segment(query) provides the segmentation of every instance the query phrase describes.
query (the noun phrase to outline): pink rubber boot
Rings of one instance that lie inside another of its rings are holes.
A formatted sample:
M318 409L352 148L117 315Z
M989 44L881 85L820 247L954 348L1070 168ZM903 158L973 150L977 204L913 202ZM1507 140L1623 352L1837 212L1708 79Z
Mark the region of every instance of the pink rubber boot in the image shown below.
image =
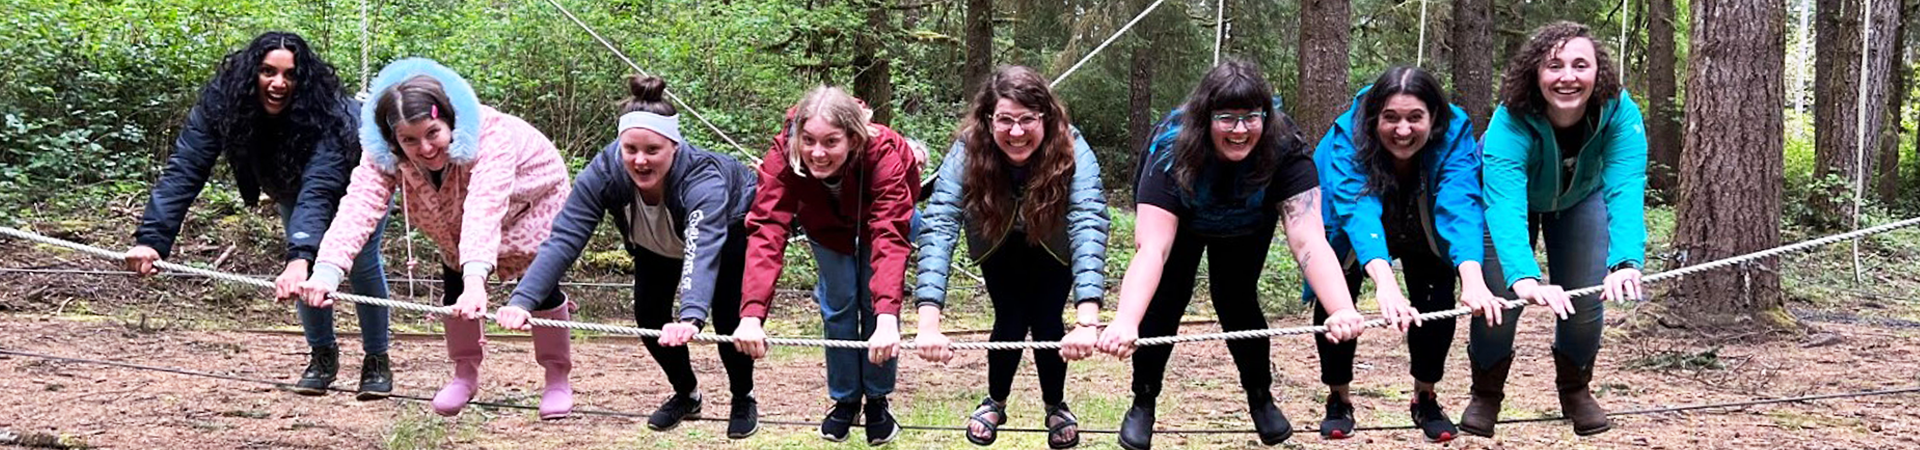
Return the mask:
M571 369L570 346L570 328L534 327L532 331L536 360L545 370L545 387L539 409L541 420L563 419L569 415L574 403L569 378ZM570 302L564 302L561 306L548 310L530 312L533 317L563 321L570 320Z
M451 316L443 317L448 354L454 365L454 377L433 397L432 404L435 412L443 416L456 416L472 398L477 391L480 366L484 358L484 339L482 322L475 320L467 320Z

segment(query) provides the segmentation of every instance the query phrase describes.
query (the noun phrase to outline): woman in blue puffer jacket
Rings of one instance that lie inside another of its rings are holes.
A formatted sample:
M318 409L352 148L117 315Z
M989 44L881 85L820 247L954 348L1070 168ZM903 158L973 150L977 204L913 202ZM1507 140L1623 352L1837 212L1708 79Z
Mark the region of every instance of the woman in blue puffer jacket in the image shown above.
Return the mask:
M944 159L925 214L927 230L919 236L918 282L915 289L921 320L916 344L921 358L942 363L952 358L949 341L939 330L954 247L964 228L970 257L979 264L995 314L991 341L1024 341L1030 332L1035 341L1064 340L1062 350L1034 350L1043 395L1050 448L1068 448L1079 444L1077 422L1064 401L1065 361L1091 356L1098 333L1098 314L1105 292L1105 253L1109 225L1098 162L1041 76L1028 67L1012 66L999 68L978 93L958 139ZM987 446L997 439L997 427L1007 421L1005 406L1021 356L1019 349L989 352L989 395L969 417L968 441ZM1079 315L1072 332L1067 332L1059 312L1071 295Z

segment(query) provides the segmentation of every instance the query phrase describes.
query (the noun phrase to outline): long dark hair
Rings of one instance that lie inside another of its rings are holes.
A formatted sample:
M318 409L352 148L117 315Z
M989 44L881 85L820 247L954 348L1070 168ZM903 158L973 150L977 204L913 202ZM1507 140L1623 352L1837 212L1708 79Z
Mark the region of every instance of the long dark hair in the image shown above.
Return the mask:
M1027 192L1017 214L1026 220L1028 243L1038 243L1063 227L1068 201L1069 186L1075 167L1075 152L1068 113L1051 91L1046 80L1030 68L1019 66L1003 66L996 70L975 96L960 132L965 143L966 161L962 178L962 206L987 234L997 236L1011 228L1014 221L1013 187L1010 181L1010 163L993 137L993 114L1000 99L1009 99L1043 115L1044 135L1028 165L1034 169L1026 184Z
M1244 60L1230 60L1210 69L1183 105L1182 127L1174 141L1172 170L1176 181L1188 194L1194 193L1194 180L1216 153L1211 136L1214 111L1230 109L1245 109L1261 111L1266 115L1262 133L1252 153L1243 161L1249 169L1247 177L1242 180L1241 186L1261 186L1269 182L1274 174L1285 140L1294 130L1282 128L1291 121L1275 109L1272 98L1273 90L1256 65Z
M1502 77L1500 96L1501 104L1516 112L1528 114L1545 114L1547 104L1539 89L1538 68L1542 62L1571 39L1584 38L1592 42L1595 50L1596 74L1588 104L1589 112L1619 97L1622 89L1619 80L1618 70L1601 41L1593 38L1590 29L1582 24L1566 21L1558 21L1536 29L1529 40L1520 51L1511 58Z
M223 58L215 75L201 90L198 105L211 122L221 150L236 169L275 165L280 169L280 176L269 180L255 179L251 170L236 170L235 175L249 204L260 183L274 183L276 195L285 194L300 182L300 173L316 145L326 141L356 149L355 126L346 114L345 95L334 67L326 62L297 34L285 32L267 32L258 36L246 47L228 54ZM287 50L293 55L295 66L290 75L294 85L289 106L279 114L284 121L277 137L256 136L255 132L268 117L258 98L261 91L257 75L265 57L274 50ZM272 139L276 142L256 142L256 138Z
M1382 73L1362 100L1358 127L1352 138L1356 149L1355 160L1368 174L1365 192L1383 196L1399 189L1398 180L1393 171L1393 157L1377 139L1378 121L1389 99L1398 94L1410 95L1421 101L1426 107L1430 125L1426 144L1415 156L1440 146L1452 120L1451 107L1439 82L1429 73L1418 68L1397 65Z

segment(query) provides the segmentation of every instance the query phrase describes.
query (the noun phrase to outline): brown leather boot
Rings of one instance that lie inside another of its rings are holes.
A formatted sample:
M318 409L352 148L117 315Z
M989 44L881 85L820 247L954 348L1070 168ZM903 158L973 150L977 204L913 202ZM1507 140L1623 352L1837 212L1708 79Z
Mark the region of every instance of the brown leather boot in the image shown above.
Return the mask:
M1495 427L1504 397L1504 388L1514 355L1510 354L1491 366L1484 369L1472 364L1472 380L1470 401L1463 411L1459 423L1460 430L1470 434L1485 437L1494 437Z
M1589 436L1610 430L1610 422L1606 412L1592 396L1589 386L1592 376L1593 366L1582 367L1575 364L1571 358L1559 351L1555 351L1556 383L1563 415L1573 423L1575 434L1582 436Z

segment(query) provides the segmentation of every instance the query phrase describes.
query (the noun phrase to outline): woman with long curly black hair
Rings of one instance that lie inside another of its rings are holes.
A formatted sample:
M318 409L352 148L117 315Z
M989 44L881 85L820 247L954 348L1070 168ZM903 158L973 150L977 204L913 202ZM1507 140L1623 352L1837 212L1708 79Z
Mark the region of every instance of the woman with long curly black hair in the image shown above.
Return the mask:
M348 174L361 157L355 133L357 105L342 88L336 72L297 33L269 32L257 36L247 47L224 56L213 78L204 86L162 174L153 189L135 238L136 244L125 256L126 267L143 276L156 273L154 262L170 254L187 210L204 187L220 155L225 155L246 204L251 207L263 192L277 204L286 231L285 269L276 280L276 299L294 300L298 283L307 279L312 261L346 187ZM303 395L325 395L339 368L332 310L295 302L311 353L310 361L293 390ZM365 355L357 398L363 400L385 398L392 389L390 363L387 355L389 312L386 308L357 304ZM351 278L355 293L375 297L388 297L377 236L369 241L354 260Z

